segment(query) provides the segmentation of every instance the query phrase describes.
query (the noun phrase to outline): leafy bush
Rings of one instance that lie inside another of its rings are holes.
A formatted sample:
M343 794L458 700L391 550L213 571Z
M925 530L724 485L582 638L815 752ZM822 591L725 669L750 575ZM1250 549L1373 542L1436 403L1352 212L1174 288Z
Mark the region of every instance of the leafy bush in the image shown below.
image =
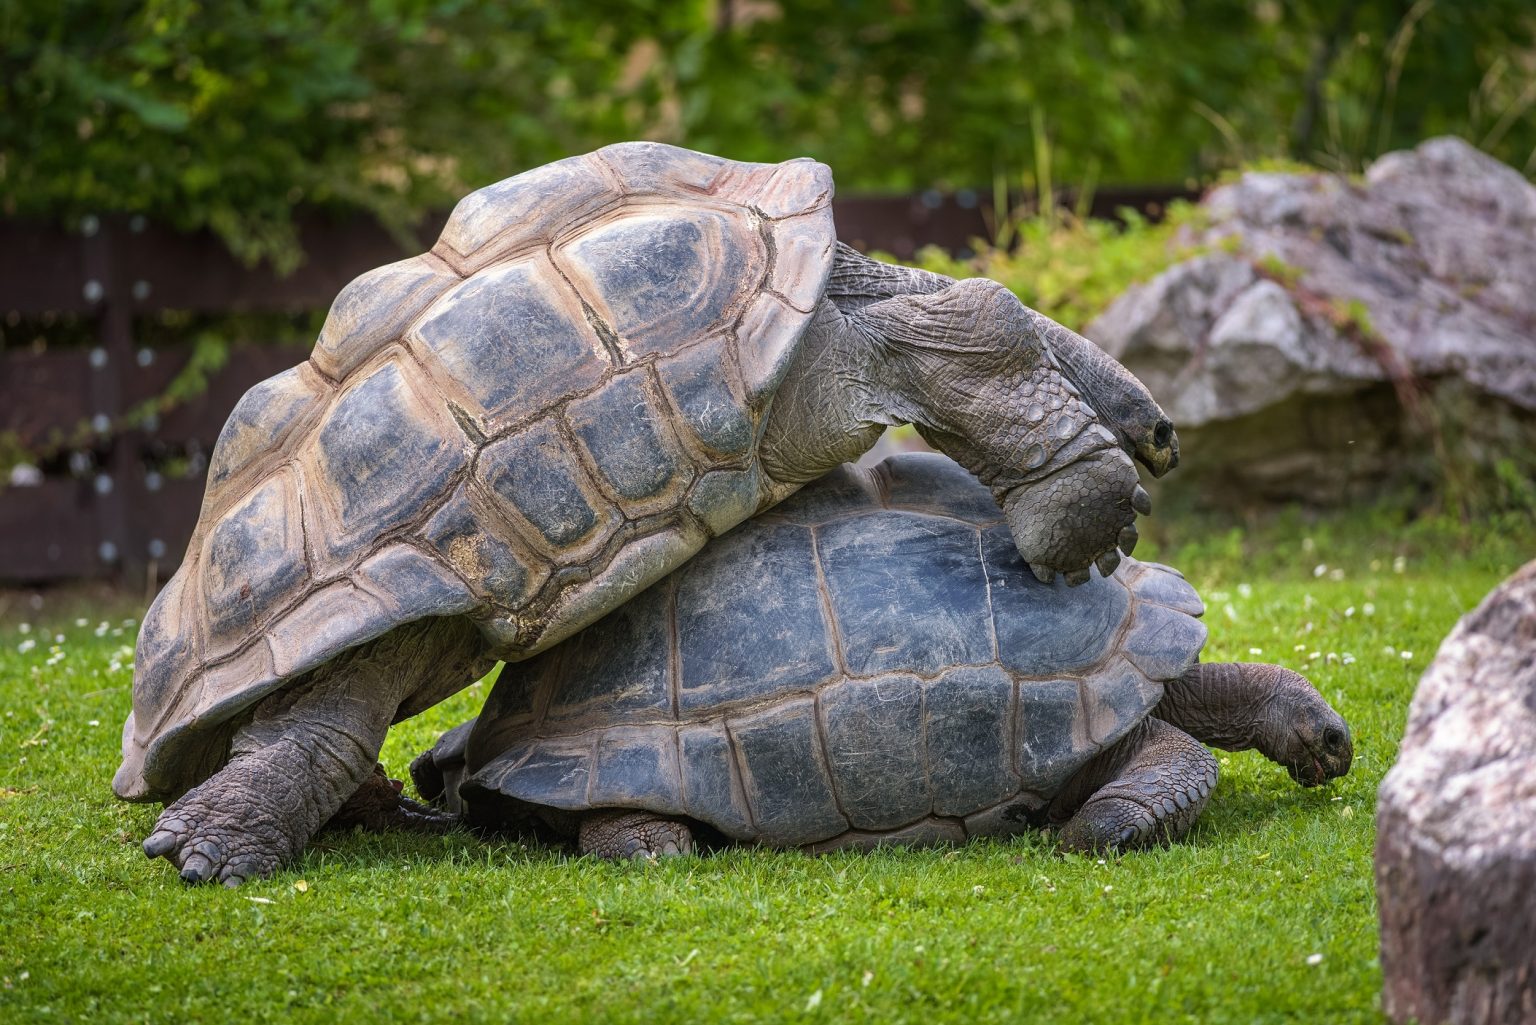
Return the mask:
M1248 160L1288 155L1345 169L1433 133L1458 132L1527 172L1536 158L1536 92L1529 87L1536 27L1525 0L1456 4L1305 0L1060 0L890 4L887 0L642 0L618 5L478 4L457 0L267 0L217 5L191 0L15 0L0 7L0 213L63 219L110 211L140 212L185 228L212 227L242 257L297 264L291 213L300 204L365 211L401 231L428 209L524 168L623 138L656 138L752 160L811 154L833 164L843 189L957 187L999 181L1034 192L1047 170L1063 183L1182 181Z

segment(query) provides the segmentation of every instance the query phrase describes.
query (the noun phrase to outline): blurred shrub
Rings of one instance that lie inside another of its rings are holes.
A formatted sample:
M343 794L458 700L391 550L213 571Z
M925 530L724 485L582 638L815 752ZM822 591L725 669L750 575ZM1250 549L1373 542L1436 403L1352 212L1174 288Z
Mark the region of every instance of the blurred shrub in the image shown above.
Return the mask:
M1179 201L1169 207L1166 218L1154 224L1131 210L1119 211L1124 223L1080 219L1071 216L1033 217L1004 226L998 246L979 241L977 254L962 260L932 246L919 252L913 264L954 277L986 276L1004 284L1026 304L1079 332L1132 284L1148 280L1177 262L1196 254L1197 250L1179 242L1180 229L1203 216L1199 206Z
M632 2L482 4L463 0L5 0L0 3L0 212L67 219L87 212L136 211L186 227L212 226L239 255L296 262L290 212L298 204L365 210L396 230L472 188L561 156L627 137L659 138L750 160L812 154L833 164L844 189L987 185L1033 193L1047 174L1064 183L1179 181L1246 160L1287 154L1343 169L1431 134L1456 131L1527 172L1536 158L1536 19L1527 0L968 0L636 0Z

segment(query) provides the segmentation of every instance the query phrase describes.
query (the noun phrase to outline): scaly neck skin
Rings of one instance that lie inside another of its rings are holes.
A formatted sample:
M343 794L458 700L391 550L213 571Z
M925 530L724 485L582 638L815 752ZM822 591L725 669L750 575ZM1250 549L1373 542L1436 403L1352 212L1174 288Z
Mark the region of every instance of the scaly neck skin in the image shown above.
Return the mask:
M1304 676L1279 666L1248 663L1207 663L1198 665L1178 679L1166 682L1164 697L1150 714L1177 727L1206 744L1232 751L1256 749L1269 759L1287 767L1298 781L1312 786L1347 772L1352 759L1352 742L1346 723Z

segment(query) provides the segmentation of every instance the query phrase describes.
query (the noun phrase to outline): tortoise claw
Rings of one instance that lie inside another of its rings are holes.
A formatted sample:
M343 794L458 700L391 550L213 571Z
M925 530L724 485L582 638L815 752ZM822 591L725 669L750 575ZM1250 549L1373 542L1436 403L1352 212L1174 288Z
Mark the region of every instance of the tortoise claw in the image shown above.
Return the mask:
M1090 570L1086 568L1069 571L1064 574L1066 582L1069 586L1075 587L1085 583L1090 579Z
M1121 552L1128 556L1132 554L1140 537L1135 526L1131 524L1121 530L1118 537L1118 546Z
M1029 567L1035 577L1043 584L1049 585L1053 583L1055 575L1053 571L1040 564L1030 563Z
M1120 563L1120 554L1113 549L1097 557L1095 563L1102 577L1107 578L1111 576Z
M1150 515L1152 508L1150 496L1146 490L1138 483L1132 493L1131 503L1134 510L1141 515Z

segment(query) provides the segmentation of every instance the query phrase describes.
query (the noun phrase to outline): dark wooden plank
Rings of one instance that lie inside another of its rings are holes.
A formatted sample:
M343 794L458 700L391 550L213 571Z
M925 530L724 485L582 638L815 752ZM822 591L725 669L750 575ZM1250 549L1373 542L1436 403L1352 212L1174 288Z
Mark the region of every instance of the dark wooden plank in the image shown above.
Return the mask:
M23 446L32 450L48 443L54 434L71 432L83 421L88 421L94 412L90 399L90 352L79 349L60 349L33 353L25 350L0 352L0 431L15 432Z
M36 486L0 488L0 580L15 583L38 582L103 576L112 568L99 559L94 490L91 480L48 480Z

